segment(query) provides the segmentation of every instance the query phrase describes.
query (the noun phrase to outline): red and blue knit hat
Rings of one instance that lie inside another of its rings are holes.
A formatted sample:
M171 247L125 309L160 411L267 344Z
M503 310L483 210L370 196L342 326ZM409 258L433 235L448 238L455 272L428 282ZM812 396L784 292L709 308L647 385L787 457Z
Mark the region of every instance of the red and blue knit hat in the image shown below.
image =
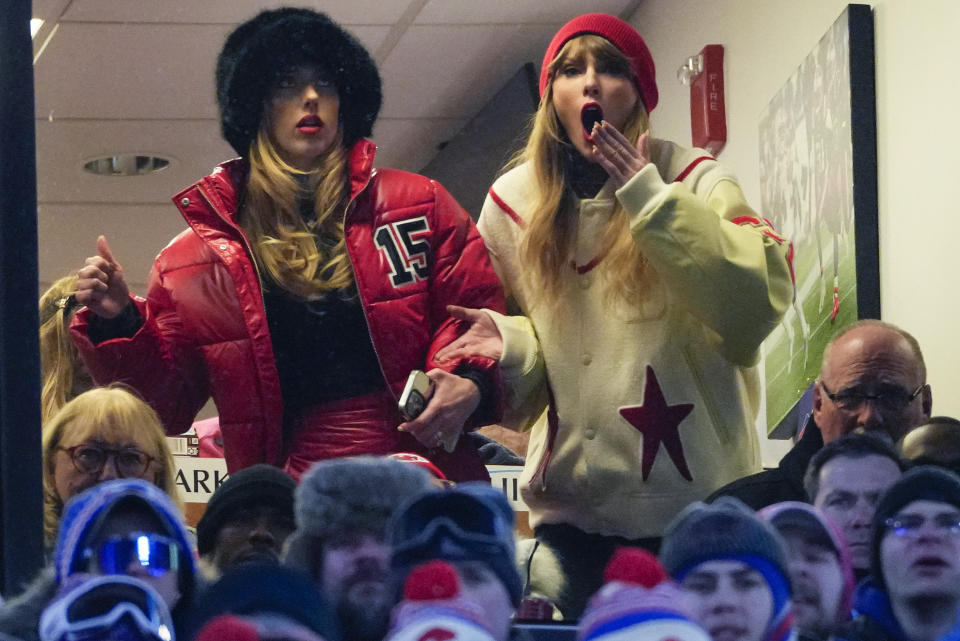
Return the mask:
M667 575L663 568L651 553L635 548L620 548L612 557L604 573L605 584L591 599L581 619L577 637L577 641L634 641L642 639L669 639L675 641L709 641L709 634L697 623L685 595Z
M596 35L604 38L616 46L630 61L635 82L648 114L657 106L659 96L655 76L655 67L653 59L643 39L637 31L626 22L614 16L600 13L591 13L579 16L566 23L554 36L547 48L542 65L539 84L539 94L542 99L549 79L550 66L564 45L573 38L584 35Z
M433 561L418 566L411 571L404 584L403 599L393 610L391 628L385 641L420 641L426 639L453 641L495 641L495 635L486 622L487 614L478 604L462 596L458 576L455 569L445 561Z

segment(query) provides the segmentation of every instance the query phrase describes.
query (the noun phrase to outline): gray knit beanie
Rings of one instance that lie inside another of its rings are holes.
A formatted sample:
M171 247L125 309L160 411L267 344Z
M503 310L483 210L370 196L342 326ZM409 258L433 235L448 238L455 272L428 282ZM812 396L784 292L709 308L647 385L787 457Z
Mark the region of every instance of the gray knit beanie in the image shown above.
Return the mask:
M432 489L430 474L420 467L392 459L370 456L360 456L321 461L313 465L302 478L295 494L295 517L297 528L288 540L284 560L287 565L309 569L317 543L322 547L326 541L336 537L354 537L359 534L367 533L385 540L387 525L397 508L407 500Z
M683 510L666 528L660 552L660 558L664 567L671 576L678 580L695 566L706 561L727 558L752 557L766 560L785 577L789 576L784 548L779 535L770 524L763 522L742 502L732 497L722 497L710 505L699 502L693 503Z

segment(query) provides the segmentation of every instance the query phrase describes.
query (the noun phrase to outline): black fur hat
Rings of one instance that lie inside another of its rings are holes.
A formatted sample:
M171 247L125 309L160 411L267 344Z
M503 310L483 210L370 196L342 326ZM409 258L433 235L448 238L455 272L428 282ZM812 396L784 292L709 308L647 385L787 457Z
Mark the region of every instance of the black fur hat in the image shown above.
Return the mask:
M316 64L332 78L337 88L340 102L340 122L347 147L370 134L382 102L381 80L374 61L366 50L357 40L324 14L307 9L283 8L263 12L237 27L228 37L217 61L216 74L217 100L220 110L222 135L241 156L246 156L260 126L265 103L272 85L282 73L299 64Z

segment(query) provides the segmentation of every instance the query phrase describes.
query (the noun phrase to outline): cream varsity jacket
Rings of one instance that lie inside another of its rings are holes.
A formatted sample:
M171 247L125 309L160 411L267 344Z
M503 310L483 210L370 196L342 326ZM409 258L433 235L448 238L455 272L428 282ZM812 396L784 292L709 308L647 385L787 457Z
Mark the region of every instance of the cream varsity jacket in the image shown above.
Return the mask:
M531 284L522 277L517 252L536 187L531 168L523 164L499 178L489 192L478 225L504 287L525 316L506 316L491 312L505 342L501 366L507 388L508 426L533 429L522 481L522 494L531 511L531 525L565 522L588 532L636 538L657 536L680 509L724 484L759 469L758 443L754 429L760 390L756 368L760 344L778 322L792 299L791 246L749 207L733 177L702 149L687 150L667 141L650 140L652 162L616 192L610 180L595 198L578 201L579 219L573 266L565 274L568 299L559 311L532 305ZM640 305L611 304L603 297L601 231L614 210L615 198L623 205L636 243L656 273Z

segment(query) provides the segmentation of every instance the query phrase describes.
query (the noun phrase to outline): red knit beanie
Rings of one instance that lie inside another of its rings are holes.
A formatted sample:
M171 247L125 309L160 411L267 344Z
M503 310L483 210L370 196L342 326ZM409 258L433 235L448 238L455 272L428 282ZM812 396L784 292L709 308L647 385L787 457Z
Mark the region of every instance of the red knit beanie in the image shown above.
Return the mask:
M630 61L635 81L647 112L652 112L658 102L658 91L655 79L655 66L651 55L644 41L638 32L626 22L614 16L599 13L583 14L569 21L555 34L546 51L542 65L539 86L539 92L542 99L549 77L549 66L565 43L577 36L590 34L601 36L615 45Z

